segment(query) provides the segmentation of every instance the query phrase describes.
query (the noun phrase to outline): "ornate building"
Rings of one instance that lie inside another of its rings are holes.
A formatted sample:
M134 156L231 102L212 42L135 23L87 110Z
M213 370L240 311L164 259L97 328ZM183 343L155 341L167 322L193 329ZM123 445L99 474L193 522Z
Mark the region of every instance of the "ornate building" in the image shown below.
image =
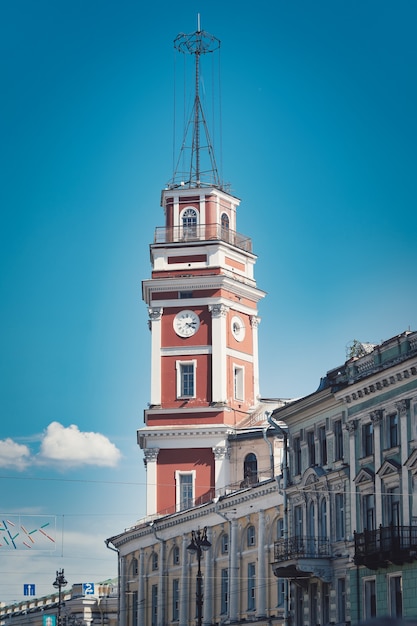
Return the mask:
M370 618L383 616L417 618L415 583L417 576L417 504L415 483L417 451L417 333L408 331L379 345L357 344L345 365L328 372L317 392L274 411L273 418L285 421L288 427L289 463L287 484L283 485L286 501L283 537L276 542L273 569L276 575L286 579L290 590L286 614L296 626L355 623Z

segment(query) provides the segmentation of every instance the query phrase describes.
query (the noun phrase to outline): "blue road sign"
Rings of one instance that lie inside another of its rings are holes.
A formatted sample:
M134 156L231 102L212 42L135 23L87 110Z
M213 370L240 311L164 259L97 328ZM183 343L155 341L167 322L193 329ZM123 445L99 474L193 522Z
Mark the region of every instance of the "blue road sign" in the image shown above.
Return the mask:
M27 596L35 596L35 584L24 584L23 587L24 595Z
M94 583L83 583L82 588L83 586L83 594L86 595L94 595Z

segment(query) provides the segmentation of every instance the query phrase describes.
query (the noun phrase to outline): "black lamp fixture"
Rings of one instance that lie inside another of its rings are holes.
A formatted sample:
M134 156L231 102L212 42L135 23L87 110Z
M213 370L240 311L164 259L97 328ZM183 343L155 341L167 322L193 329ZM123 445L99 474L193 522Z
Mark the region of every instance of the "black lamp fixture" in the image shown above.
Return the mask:
M211 543L207 540L207 526L202 531L198 530L191 533L191 542L187 549L189 553L197 555L198 569L196 583L196 596L197 618L197 626L202 626L203 608L203 591L201 567L201 562L202 552L207 550L211 547Z
M57 622L57 626L61 626L61 614L62 592L62 587L65 587L68 583L64 576L64 568L56 572L56 578L54 582L53 581L53 586L58 589L58 605Z

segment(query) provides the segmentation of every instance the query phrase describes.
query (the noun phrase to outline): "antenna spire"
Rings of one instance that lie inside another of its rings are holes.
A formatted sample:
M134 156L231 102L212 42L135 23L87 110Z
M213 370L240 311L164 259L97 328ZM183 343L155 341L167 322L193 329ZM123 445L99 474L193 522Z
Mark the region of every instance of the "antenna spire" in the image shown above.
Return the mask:
M200 96L200 71L201 57L220 48L220 41L212 35L201 30L200 19L200 14L197 14L197 31L190 34L179 34L174 41L174 46L180 53L194 55L194 100L191 115L184 131L184 137L172 180L169 185L171 187L184 186L192 188L206 186L214 186L222 188L220 181L211 140ZM184 160L186 149L190 149L190 160L187 171L180 171L180 165ZM202 132L204 133L206 143L202 143Z

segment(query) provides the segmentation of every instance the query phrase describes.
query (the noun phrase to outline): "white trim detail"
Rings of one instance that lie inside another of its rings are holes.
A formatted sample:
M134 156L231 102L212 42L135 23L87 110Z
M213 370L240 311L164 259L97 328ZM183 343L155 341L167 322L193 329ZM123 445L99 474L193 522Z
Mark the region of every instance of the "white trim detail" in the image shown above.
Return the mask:
M192 470L187 471L175 470L175 479L176 501L176 511L181 511L181 476L192 476L192 506L194 506L195 500L195 493L196 471Z
M177 399L186 398L196 398L196 376L197 362L194 358L189 360L180 360L176 361L176 395ZM193 365L193 395L184 395L181 393L182 389L182 373L181 368L187 365Z

